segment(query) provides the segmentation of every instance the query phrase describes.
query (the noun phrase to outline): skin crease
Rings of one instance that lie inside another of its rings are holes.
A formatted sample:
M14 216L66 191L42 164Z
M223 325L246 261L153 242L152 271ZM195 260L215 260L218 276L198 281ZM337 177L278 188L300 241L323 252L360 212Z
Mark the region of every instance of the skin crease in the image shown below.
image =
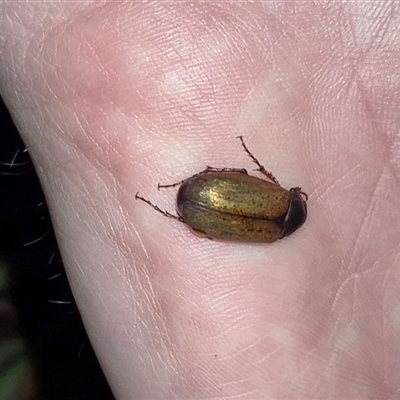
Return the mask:
M46 2L9 0L0 3L0 89L32 156L45 191L70 282L93 345L117 399L399 399L400 395L400 218L399 209L400 121L399 117L400 11L397 1L216 2ZM145 194L161 207L173 212L175 189L157 190L157 183L173 183L203 170L205 166L255 168L237 141L240 134L262 164L278 178L284 188L299 186L309 195L306 225L289 237L269 245L228 244L196 237L181 223L164 217L134 198L136 191Z

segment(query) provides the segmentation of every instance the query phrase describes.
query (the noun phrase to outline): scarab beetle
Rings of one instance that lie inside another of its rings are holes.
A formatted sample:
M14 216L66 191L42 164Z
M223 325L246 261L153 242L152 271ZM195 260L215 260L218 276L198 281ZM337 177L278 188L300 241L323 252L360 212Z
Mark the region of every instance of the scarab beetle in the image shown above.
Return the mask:
M307 204L308 196L298 187L287 190L281 187L277 179L261 165L248 149L244 142L243 137L239 136L243 147L246 152L258 166L258 170L267 177L270 181L248 175L247 170L232 168L214 168L210 167L199 173L179 182L169 185L158 185L159 188L174 187L180 185L177 196L177 216L163 210L138 194L134 197L145 202L164 215L184 223L194 230L203 234L207 237L213 239L241 242L252 242L269 243L290 235L303 225L307 217Z

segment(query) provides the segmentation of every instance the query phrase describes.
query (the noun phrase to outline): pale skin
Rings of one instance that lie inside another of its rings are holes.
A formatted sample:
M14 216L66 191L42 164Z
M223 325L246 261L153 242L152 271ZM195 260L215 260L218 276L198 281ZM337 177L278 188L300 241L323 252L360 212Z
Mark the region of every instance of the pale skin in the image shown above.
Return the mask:
M400 395L400 224L399 201L400 152L399 85L400 13L396 2L185 2L48 2L3 0L0 5L0 89L36 166L45 191L70 283L93 346L117 399L398 399ZM173 213L175 188L157 190L157 183L171 184L203 170L205 166L254 169L236 137L242 134L256 158L277 177L284 188L299 186L309 195L309 216L304 226L291 236L272 244L249 245L212 241L194 236L184 224L161 215L134 197L137 192Z

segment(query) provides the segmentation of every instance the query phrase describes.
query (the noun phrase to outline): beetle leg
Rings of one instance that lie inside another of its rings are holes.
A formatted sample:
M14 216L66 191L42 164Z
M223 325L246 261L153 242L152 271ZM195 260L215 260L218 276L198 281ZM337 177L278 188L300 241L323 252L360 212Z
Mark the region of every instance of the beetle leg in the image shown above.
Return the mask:
M242 136L238 136L238 137L241 141L243 147L246 152L257 166L259 166L257 170L263 174L274 183L279 186L281 186L279 182L275 177L273 174L266 170L264 166L263 167L250 151L247 147L244 141Z
M208 167L204 170L190 177L191 178L201 175L213 172L231 172L242 173L247 175L248 173L246 169L230 168L217 168L209 166L206 166ZM158 190L161 188L165 188L174 187L178 186L184 183L188 178L185 179L180 181L172 184L163 185L159 183L158 186Z
M158 191L161 188L165 188L174 187L182 184L188 179L183 179L185 180L182 180L178 182L171 184L163 185L159 183L158 184Z
M308 197L307 193L303 192L300 187L294 187L296 188L292 188L291 187L290 192L293 191L298 194L302 195L305 199L307 201L308 201Z
M197 174L194 176L198 175L211 172L227 172L242 173L247 175L248 173L246 169L240 168L217 168L209 166L207 166L206 170L203 171L198 174Z
M172 184L163 185L159 183L158 184L158 190L161 188L166 188L175 187L180 185L184 183L188 178L185 179L180 181ZM196 176L204 174L208 172L211 172L211 170L215 170L211 167L208 167L207 165L207 169L196 174L191 177L191 178Z
M156 205L152 203L148 200L138 195L139 192L137 192L134 199L139 200L137 199L141 200L151 206L151 207L165 216L179 221L179 222L183 222L183 218L180 217L172 214L167 211L161 209Z
M304 196L306 200L307 202L308 200L308 196L305 192L301 191L300 190L300 194Z

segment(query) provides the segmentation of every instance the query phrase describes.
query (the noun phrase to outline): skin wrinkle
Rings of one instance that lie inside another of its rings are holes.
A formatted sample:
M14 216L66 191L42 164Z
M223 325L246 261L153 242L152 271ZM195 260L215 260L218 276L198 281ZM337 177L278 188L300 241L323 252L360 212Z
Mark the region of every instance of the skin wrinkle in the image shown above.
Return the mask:
M346 285L348 281L352 278L353 275L351 275L347 277L346 278L338 287L335 291L336 294L334 296L331 303L330 312L331 312L335 310L336 312L337 308L338 307L334 307L339 303L341 297L340 295L343 290L347 285ZM335 320L338 321L337 317Z
M81 152L80 152L81 157L86 158L85 153ZM128 248L126 254L129 254L130 252L130 251ZM110 224L106 224L111 227L113 226ZM115 232L115 230L111 230L111 235L113 231ZM79 149L75 147L75 150L79 150ZM92 208L93 211L95 211L95 208ZM96 142L94 142L92 143L96 145ZM118 242L114 239L114 241L116 243ZM117 237L114 234L114 238ZM63 136L60 136L60 140L61 138ZM113 176L111 173L110 176ZM100 148L99 146L99 150L101 150ZM90 162L88 159L86 160ZM79 190L77 187L75 188ZM113 236L110 236L110 237L111 238ZM61 166L60 169L62 169ZM117 198L114 199L117 200ZM69 143L64 143L67 144ZM147 255L146 251L145 252ZM84 131L83 129L82 131ZM111 172L110 170L109 172ZM106 244L105 242L104 244ZM103 165L104 167L104 164ZM121 246L121 243L120 244Z
M363 228L366 224L367 223L368 215L371 215L372 201L377 189L377 185L379 181L379 175L376 181L376 184L373 185L373 192L370 194L367 208L363 214L364 216L365 217L361 218L361 223L357 230L357 234L355 235L355 239L353 242L352 246L350 247L352 250L350 254L348 265L348 270L352 269L355 257L357 255L358 249L357 249L360 244L361 240L360 237L362 233L363 229Z
M382 347L382 360L384 373L382 379L386 386L387 384L387 378L388 372L386 372L390 369L390 365L388 365L388 360L387 362L388 357L387 355L388 351L387 347L384 345ZM388 331L390 326L387 322L387 318L385 314L384 313L382 328L382 337L386 338L386 332ZM387 282L387 278L389 274L389 271L386 271L383 279L384 283ZM384 295L383 288L381 294Z
M356 287L355 283L355 279L356 275L354 274L348 278L341 286L341 287L348 286L345 284L351 280L353 283L353 294L352 298L353 300L353 304L351 308L353 310L355 309L355 297L356 299L355 292L355 287ZM352 319L354 322L354 311L353 311L352 315Z
M361 272L361 274L366 275L368 275L372 273L375 273L376 269L375 267L378 262L381 261L382 258L387 257L386 253L385 255L383 255L374 262L370 268ZM400 247L400 242L398 245L393 248L392 252L394 253L396 249L399 249Z

